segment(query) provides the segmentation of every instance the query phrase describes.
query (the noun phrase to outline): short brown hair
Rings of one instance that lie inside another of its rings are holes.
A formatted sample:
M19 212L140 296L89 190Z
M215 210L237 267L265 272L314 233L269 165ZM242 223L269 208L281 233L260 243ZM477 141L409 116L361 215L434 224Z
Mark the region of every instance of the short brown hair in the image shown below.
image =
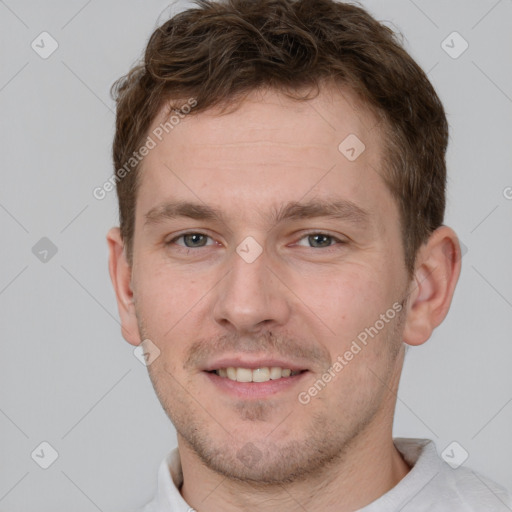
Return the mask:
M116 130L113 145L114 169L121 169L147 137L149 128L161 108L178 98L193 97L196 103L191 113L197 113L221 104L243 99L243 95L261 87L278 90L298 100L308 98L292 94L304 87L318 88L322 81L329 80L352 90L382 122L385 146L382 176L399 207L405 264L411 277L417 250L443 221L445 206L446 171L445 156L448 140L448 125L443 107L427 76L403 48L392 30L377 21L361 7L329 0L195 0L197 5L172 17L155 31L148 42L143 61L114 83L111 92L117 104ZM139 164L116 183L119 205L120 226L128 260L131 265L139 168Z

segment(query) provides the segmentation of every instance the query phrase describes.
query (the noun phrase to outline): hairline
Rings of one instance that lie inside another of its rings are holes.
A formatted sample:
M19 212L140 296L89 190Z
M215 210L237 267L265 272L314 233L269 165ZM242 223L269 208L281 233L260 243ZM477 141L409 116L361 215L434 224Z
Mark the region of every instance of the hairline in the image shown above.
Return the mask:
M187 115L198 115L202 113L213 113L220 116L232 113L241 108L247 96L252 93L262 90L269 90L283 95L298 102L308 101L316 96L303 98L291 96L285 92L299 93L305 89L311 90L316 88L319 94L325 92L340 96L346 99L343 94L343 90L349 94L351 101L347 101L353 111L357 113L356 108L361 107L364 113L368 114L377 122L370 130L378 129L382 153L379 159L379 169L371 168L378 173L390 193L398 211L399 230L401 234L400 238L405 265L409 267L405 235L406 221L401 203L393 187L392 171L399 164L396 152L397 142L402 142L403 138L399 130L394 130L393 124L388 119L386 112L366 99L348 82L329 76L319 78L312 84L298 84L293 88L277 85L273 86L265 84L261 86L253 87L244 92L221 98L213 103L202 108L192 109ZM132 217L130 221L132 225L131 238L125 242L125 249L128 262L132 265L136 214L139 193L145 161L145 156L134 168L133 172L135 176L134 184ZM166 94L161 100L155 115L149 122L148 127L137 143L138 148L146 140L155 121L165 112L169 113L178 107L187 95L182 90L180 94L171 96ZM408 274L411 275L412 269L408 268ZM187 96L193 97L194 93Z

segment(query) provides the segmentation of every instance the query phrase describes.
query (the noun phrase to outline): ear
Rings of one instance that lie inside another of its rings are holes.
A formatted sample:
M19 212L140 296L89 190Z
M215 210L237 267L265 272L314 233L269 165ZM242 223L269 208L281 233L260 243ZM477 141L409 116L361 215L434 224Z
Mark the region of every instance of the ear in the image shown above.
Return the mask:
M446 226L441 226L432 233L428 240L419 250L416 260L414 279L411 284L410 295L408 302L406 319L403 336L403 341L409 345L420 345L429 339L433 331L445 318L449 309L460 273L461 265L461 251L458 239L454 231Z
M109 249L109 272L116 295L119 314L121 322L121 328L122 334L126 341L133 345L139 345L141 341L135 312L134 297L131 282L132 269L127 260L124 249L124 245L119 228L115 227L109 230L106 237Z

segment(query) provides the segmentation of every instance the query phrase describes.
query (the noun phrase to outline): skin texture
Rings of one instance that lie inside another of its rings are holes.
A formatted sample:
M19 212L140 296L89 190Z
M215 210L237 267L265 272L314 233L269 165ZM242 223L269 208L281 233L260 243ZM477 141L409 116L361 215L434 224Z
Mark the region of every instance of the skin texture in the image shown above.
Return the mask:
M182 495L197 511L266 510L355 510L369 504L397 484L410 470L392 443L392 423L405 346L423 344L447 314L460 270L460 252L456 234L446 226L439 228L419 250L414 277L409 279L405 268L398 209L382 179L383 131L375 118L361 106L350 92L324 88L316 98L299 103L271 90L252 92L236 110L221 116L216 109L185 117L144 159L136 210L133 267L127 264L118 227L109 230L110 267L125 339L134 346L148 338L161 353L147 368L162 406L176 427L184 477ZM276 357L308 370L292 385L263 397L236 396L215 385L203 369L221 357L256 358ZM312 217L274 222L270 216L288 202L318 200L349 200L367 212L364 220ZM401 310L375 334L307 404L299 402L298 394L308 390L350 348L359 335L394 307ZM145 215L155 207L171 200L188 201L219 208L223 220L163 219L145 225ZM349 134L355 134L366 147L356 160L350 162L337 148ZM250 264L235 250L249 236L261 246L262 253ZM183 233L202 233L205 237L174 240ZM149 131L165 120L162 112Z

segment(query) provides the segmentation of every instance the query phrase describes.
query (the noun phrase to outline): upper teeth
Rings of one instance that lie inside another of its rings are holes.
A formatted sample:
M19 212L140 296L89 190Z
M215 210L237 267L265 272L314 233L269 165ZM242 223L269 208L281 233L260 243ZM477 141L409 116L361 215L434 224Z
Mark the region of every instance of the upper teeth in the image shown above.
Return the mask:
M289 369L284 369L280 367L266 367L253 369L238 367L228 367L215 370L215 373L221 377L227 377L228 379L240 382L264 382L298 374L300 371L292 371Z

